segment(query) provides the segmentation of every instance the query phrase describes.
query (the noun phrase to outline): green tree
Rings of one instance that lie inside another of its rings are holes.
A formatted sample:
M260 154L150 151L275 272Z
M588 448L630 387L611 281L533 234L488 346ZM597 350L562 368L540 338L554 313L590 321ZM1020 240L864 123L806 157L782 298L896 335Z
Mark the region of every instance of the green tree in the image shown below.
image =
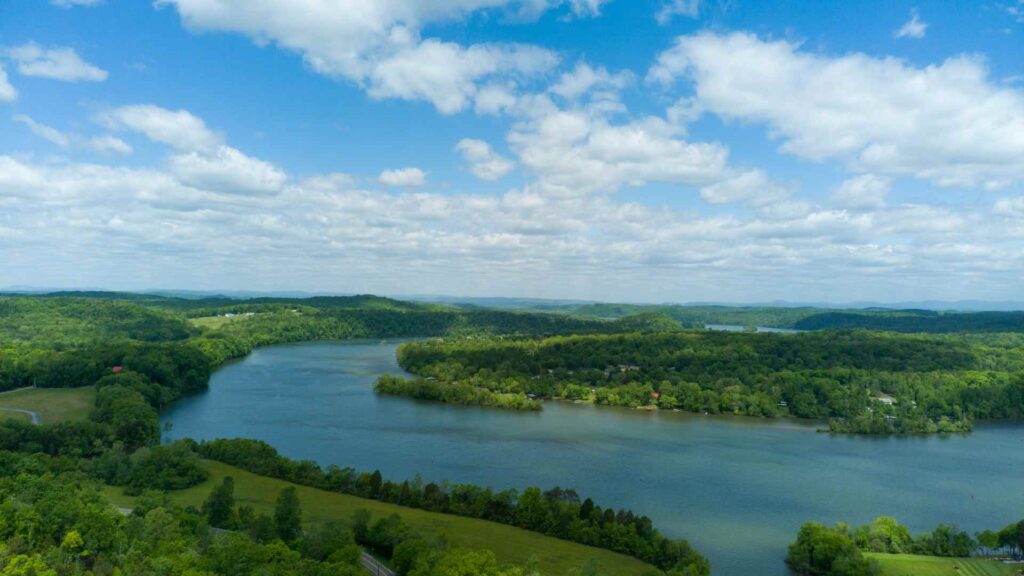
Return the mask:
M301 534L301 507L295 487L289 486L282 490L276 502L274 516L274 523L277 536L285 542L291 542L297 539Z
M228 475L210 494L202 506L202 511L211 526L222 528L234 528L233 520L235 503L234 496L234 478Z

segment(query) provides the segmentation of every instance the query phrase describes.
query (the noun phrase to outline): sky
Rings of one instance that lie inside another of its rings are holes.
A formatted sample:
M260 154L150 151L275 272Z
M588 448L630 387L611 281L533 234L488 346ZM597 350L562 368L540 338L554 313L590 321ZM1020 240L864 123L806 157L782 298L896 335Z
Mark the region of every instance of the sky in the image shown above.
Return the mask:
M633 302L1023 300L1024 272L1024 0L927 1L578 0L0 0L0 287L229 290L562 298Z

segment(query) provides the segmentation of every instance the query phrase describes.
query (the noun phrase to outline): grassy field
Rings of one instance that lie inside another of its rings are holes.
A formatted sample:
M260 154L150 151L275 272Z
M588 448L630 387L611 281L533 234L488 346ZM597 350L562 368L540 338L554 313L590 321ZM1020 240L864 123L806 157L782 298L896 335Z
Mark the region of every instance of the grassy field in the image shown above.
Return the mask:
M17 412L4 411L0 411L0 420L14 420L22 422L27 423L31 422L31 418L28 414Z
M925 556L885 554L867 554L880 562L884 576L953 576L957 575L970 576L1016 576L1024 571L1024 565L1010 565L994 560L975 558L945 558Z
M28 410L38 413L43 424L50 424L64 421L85 420L94 406L95 396L95 387L90 386L78 388L32 388L0 393L0 408L12 408ZM16 418L28 422L29 418L24 414L8 412L0 412L0 416L7 418Z
M547 576L564 576L570 569L581 567L591 558L595 558L603 576L638 576L653 568L637 559L604 550L567 542L516 528L486 521L407 508L352 496L297 486L305 523L310 524L333 519L347 521L357 509L368 509L377 517L397 513L416 531L425 535L442 536L454 546L492 549L502 563L524 564L532 555L537 557L541 571ZM290 484L279 480L260 476L216 462L208 461L203 464L211 471L211 478L199 486L170 493L179 504L200 506L214 486L227 475L234 477L236 502L240 505L250 505L258 511L272 514L275 500L281 489ZM108 487L105 494L119 507L131 508L134 498L123 495L120 488Z
M205 329L217 329L228 323L234 322L246 319L249 317L247 316L239 315L234 317L214 316L192 318L188 320L189 323L197 327Z

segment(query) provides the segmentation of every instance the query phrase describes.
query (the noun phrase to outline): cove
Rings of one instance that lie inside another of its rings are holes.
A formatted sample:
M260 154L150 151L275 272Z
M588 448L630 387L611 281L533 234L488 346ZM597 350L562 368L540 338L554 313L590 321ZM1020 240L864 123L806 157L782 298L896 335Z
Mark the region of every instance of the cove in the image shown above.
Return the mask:
M370 471L379 468L387 479L400 480L419 474L426 480L465 482L496 487L572 487L601 505L624 507L649 516L666 535L686 538L711 560L715 576L785 576L784 551L804 521L865 523L880 515L893 515L916 533L950 521L972 532L986 528L998 528L1024 517L1024 425L979 425L971 435L946 437L878 438L835 436L816 432L816 423L639 411L552 402L536 413L453 406L375 395L371 384L380 373L402 373L395 360L396 343L338 342L281 345L260 349L214 373L207 392L179 401L161 416L174 424L164 439L246 437L268 441L286 456Z

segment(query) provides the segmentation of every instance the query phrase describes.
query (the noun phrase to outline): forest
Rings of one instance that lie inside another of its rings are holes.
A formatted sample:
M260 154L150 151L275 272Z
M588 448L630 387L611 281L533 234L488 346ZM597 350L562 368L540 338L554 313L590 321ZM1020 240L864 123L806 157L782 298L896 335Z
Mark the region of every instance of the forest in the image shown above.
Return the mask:
M966 558L978 554L988 557L1003 556L1019 559L1024 552L1024 520L1012 523L1000 529L987 529L973 536L955 526L942 524L916 537L911 535L909 530L890 517L879 517L869 525L854 527L841 523L831 527L814 522L805 523L801 528L796 541L790 545L786 562L795 573L801 576L878 576L883 572L877 561L864 553L896 554L911 554L931 557L952 558Z
M268 344L329 339L432 337L400 346L398 362L418 378L380 377L377 392L441 401L522 410L541 410L541 399L556 398L612 405L762 416L828 419L833 432L908 433L968 430L974 420L1020 418L1024 412L1024 356L1021 336L1015 333L938 335L838 330L783 335L685 330L680 320L657 310L609 319L411 303L370 296L236 300L81 293L66 295L0 297L0 389L96 386L95 405L87 421L39 425L0 421L0 488L12 499L53 507L46 498L75 499L83 505L43 531L31 524L33 516L9 510L6 556L10 563L40 574L149 574L157 569L168 574L349 574L356 569L351 552L361 546L383 555L412 575L435 574L445 562L473 565L479 574L529 575L529 567L501 567L487 553L452 550L401 528L393 518L358 518L326 544L326 534L300 534L231 501L231 485L220 485L202 509L179 508L153 494L195 486L208 478L201 460L214 460L293 483L425 510L487 520L633 556L674 576L708 575L708 562L685 541L666 538L642 514L602 506L568 488L493 491L474 485L385 479L378 473L292 461L254 439L160 444L159 412L180 397L203 390L216 367ZM110 515L95 492L99 485L116 486L144 502L127 517ZM972 540L973 546L1006 545L1003 531ZM253 559L237 571L224 571L224 554ZM85 525L97 514L107 514L101 537ZM232 531L228 538L210 539L208 526ZM923 550L927 539L903 542L907 550ZM283 493L281 509L295 508ZM849 537L857 547L861 532L851 531ZM158 538L173 544L153 549Z
M427 510L479 518L634 556L676 576L702 576L710 573L707 561L684 541L664 538L646 517L598 506L563 489L494 492L479 486L387 481L376 474L333 468L323 471L314 463L288 461L266 444L244 440L198 444L189 440L160 445L159 411L180 397L204 389L213 370L227 360L245 355L256 346L292 341L365 337L387 338L421 334L459 336L505 333L523 337L576 332L613 332L623 329L615 322L575 319L562 316L480 310L470 311L402 303L372 297L316 301L317 307L275 301L179 312L127 300L104 300L93 296L0 298L0 323L8 327L0 341L0 388L96 386L96 403L87 421L37 425L10 420L0 421L0 463L11 464L0 484L26 480L22 471L29 468L44 491L60 489L59 482L93 492L100 483L121 488L125 494L142 496L194 486L208 478L200 459L218 460L291 482ZM176 509L165 502L133 511L127 520L104 509L112 519L104 534L118 543L100 545L77 517L51 528L44 539L20 514L6 525L11 566L27 566L24 574L167 574L197 576L208 574L359 574L350 549L360 545L385 554L412 576L488 574L510 576L530 574L529 567L500 567L486 551L457 551L408 533L386 518L363 527L354 521L353 533L330 545L272 527L278 520L257 517L243 507L210 504L207 510ZM124 557L126 547L147 530L149 520L158 523L169 546L158 550L137 546L135 556ZM244 569L226 567L224 557L251 558ZM102 508L99 497L71 493L60 498L78 498ZM238 532L211 540L208 525ZM192 322L186 316L194 311L199 319L216 319L213 326ZM38 324L38 332L24 327Z
M478 403L472 388L489 390L503 399L515 394L528 399L556 398L617 406L642 407L766 417L788 416L829 420L831 431L877 434L967 431L975 420L1020 419L1024 414L1024 356L1017 337L973 337L908 335L857 331L835 331L794 334L751 334L697 330L688 332L570 336L544 338L440 339L401 345L398 355L401 366L419 378L405 381L391 377L379 379L379 391L459 403ZM504 400L483 404L533 410L535 406Z

